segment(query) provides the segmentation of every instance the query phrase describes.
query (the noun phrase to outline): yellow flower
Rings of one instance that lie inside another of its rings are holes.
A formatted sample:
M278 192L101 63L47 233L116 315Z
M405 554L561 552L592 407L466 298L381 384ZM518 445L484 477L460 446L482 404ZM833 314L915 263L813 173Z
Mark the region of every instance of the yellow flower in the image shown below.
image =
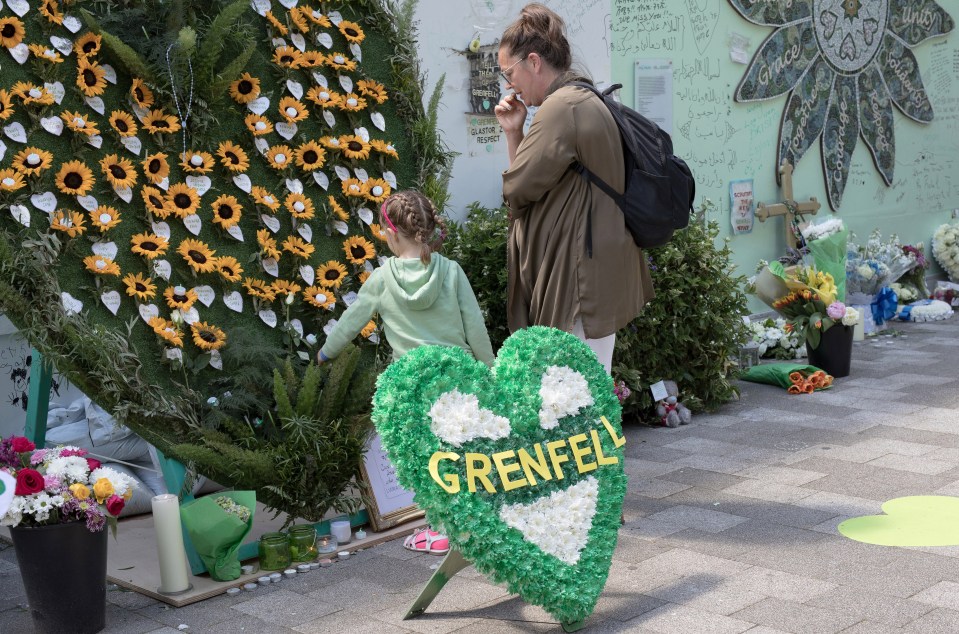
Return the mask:
M325 63L329 67L338 71L353 71L356 67L356 62L347 58L343 53L335 52L326 57Z
M297 28L300 31L305 34L309 32L310 28L310 24L302 13L302 9L294 6L288 13L290 19Z
M307 100L323 108L332 107L336 106L342 98L342 96L326 87L320 86L314 86L309 89L306 96Z
M302 52L299 63L299 68L303 69L308 68L315 68L324 65L326 57L324 54L319 51L310 50Z
M286 96L281 99L278 106L279 113L288 123L293 124L308 117L309 113L305 105L295 98L290 96Z
M320 285L324 287L338 288L347 274L346 267L341 263L334 260L330 260L317 268L317 280Z
M328 28L332 25L329 19L318 11L306 6L300 8L301 13L315 24L324 28Z
M168 115L162 110L151 110L142 123L145 130L151 134L178 132L181 126L176 116L172 115Z
M341 183L343 194L349 197L365 197L367 193L366 188L366 184L355 178L349 178L343 180Z
M273 28L277 31L277 35L281 37L288 34L288 28L273 15L272 11L268 11L263 15L269 22Z
M370 320L365 327L361 330L360 334L365 338L370 338L374 333L376 329L376 324L374 320Z
M0 19L0 45L8 49L14 48L21 43L25 35L24 23L15 16L7 16Z
M122 137L132 137L136 135L138 128L132 116L126 112L118 110L112 112L109 118L109 122L112 128Z
M333 196L329 196L328 200L331 211L335 214L337 218L345 222L349 220L349 215L346 211L336 200Z
M37 59L53 64L58 64L64 61L57 51L51 48L37 44L28 44L28 49Z
M71 131L88 136L100 134L96 123L89 121L86 115L76 112L65 111L59 116Z
M152 90L146 86L141 78L134 78L130 90L130 95L136 105L142 109L149 109L154 104L154 96Z
M169 246L168 239L158 235L144 232L140 234L134 235L131 239L131 252L151 260L165 253Z
M15 155L12 161L11 167L25 176L37 175L51 166L53 157L51 153L36 147L26 147Z
M276 279L272 284L272 289L277 296L284 295L294 295L301 290L300 285L295 282L280 279Z
M140 300L148 300L153 298L156 293L156 286L152 283L152 279L148 277L144 277L142 273L129 274L122 279L126 287L126 293L130 296Z
M273 131L273 124L266 117L252 113L245 117L244 122L248 130L255 136L260 136L268 134Z
M200 198L196 190L183 183L177 183L169 187L166 197L166 208L173 214L181 218L183 218L196 213L200 202Z
M182 286L173 286L165 289L163 294L168 306L172 309L178 309L182 311L188 311L198 299L196 292L192 289L187 289Z
M88 58L78 58L76 84L85 96L90 97L101 95L105 90L107 83L105 70L98 64Z
M314 207L312 201L301 193L290 193L285 200L285 205L290 214L295 218L302 220L310 219L314 217Z
M75 499L82 500L90 497L90 491L88 487L82 483L76 483L70 486L69 485L69 490Z
M362 43L365 37L365 35L362 29L357 23L345 20L342 20L337 26L342 35L345 37L348 42L358 44Z
M352 236L343 242L343 247L347 260L351 263L360 265L375 256L375 250L374 245L364 238L359 236Z
M361 286L364 284L371 274L369 271L363 270L356 276Z
M166 160L168 155L158 152L147 156L142 162L144 173L147 179L154 184L160 184L163 180L169 176L169 166Z
M233 282L239 282L242 278L243 268L234 256L220 256L215 259L216 270L226 281Z
M250 296L268 301L273 301L275 298L275 293L273 290L272 285L257 279L248 277L244 279L243 285L245 289Z
M137 178L137 173L133 164L129 159L121 158L116 154L112 154L103 158L100 162L101 170L113 187L117 189L126 188L131 188L135 185Z
M384 179L372 178L366 182L366 198L372 202L380 203L386 200L391 195L391 187Z
M42 0L39 10L40 14L44 16L50 23L59 25L63 23L63 14L59 11L59 7L56 0Z
M342 149L340 142L338 137L328 136L324 136L319 139L320 144L329 150L334 151L341 151Z
M305 171L312 171L321 168L325 164L326 153L324 149L314 141L307 141L301 145L295 150L294 154L296 165Z
M246 171L250 166L248 155L242 148L231 141L225 141L220 143L217 151L221 164L229 170L233 172L241 173Z
M368 226L372 234L373 238L379 241L384 242L386 241L386 235L380 225L376 223L372 223Z
M275 212L279 208L280 204L278 198L264 188L259 186L253 186L250 193L256 204L267 207L271 212Z
M200 273L206 273L214 271L216 267L214 255L216 251L211 249L208 245L201 241L193 239L184 239L180 244L177 251L194 271Z
M347 93L339 102L338 107L342 110L350 112L355 112L363 110L367 107L367 103L365 99L353 93Z
M191 325L194 343L202 350L218 350L224 346L226 342L226 335L224 331L216 326L202 322L198 322Z
M24 105L48 106L54 104L55 100L53 94L43 86L35 86L19 82L11 89L11 93L19 96L23 101Z
M203 151L191 151L184 154L180 166L187 172L204 174L212 171L215 163L212 155Z
M261 229L257 231L257 240L262 254L266 257L279 260L282 254L280 250L278 249L276 241L271 235L268 229Z
M95 183L95 179L92 172L85 164L77 160L67 162L62 165L55 178L55 183L58 190L67 194L79 196L84 196L91 190Z
M287 46L280 46L275 49L273 57L273 62L281 67L290 68L298 68L301 60L301 54L299 50L293 47Z
M119 266L109 258L102 256L93 255L85 257L83 261L87 270L98 275L104 275L119 276L121 273Z
M213 211L213 222L220 225L224 229L228 229L239 222L242 214L242 207L234 196L224 194L215 199L212 205Z
M151 317L148 324L159 337L172 346L179 347L183 347L182 333L173 321L159 317Z
M17 191L26 185L22 174L13 168L4 168L0 170L0 192L10 192Z
M379 153L394 158L399 158L398 153L393 145L389 142L378 139L374 139L369 142L372 148Z
M144 186L141 190L141 196L144 202L146 208L149 213L162 219L168 218L171 213L163 194L159 189L149 186Z
M379 104L384 103L388 98L387 92L384 85L376 81L363 79L357 82L357 87L360 93L361 94L374 100Z
M121 221L120 216L120 212L111 206L101 205L89 213L93 226L100 230L101 232L105 232L117 226Z
M84 57L95 56L99 52L101 45L101 35L92 32L88 32L74 41L74 52L80 57Z
M289 252L295 256L303 259L307 259L315 252L315 247L311 244L296 236L290 235L284 240L282 245L284 250Z
M335 298L333 293L327 289L317 286L310 286L303 291L303 297L306 302L315 307L320 308L331 309L335 304Z
M351 159L363 160L368 158L371 146L359 136L355 135L342 135L339 139L339 145L344 156Z
M94 484L93 491L98 503L102 504L106 499L113 495L115 491L113 485L108 478L102 477L97 480Z
M71 238L84 233L86 229L84 216L79 211L57 210L51 218L51 228L65 233Z
M11 95L6 89L0 89L0 120L5 120L14 114L15 110L14 111Z
M265 156L270 166L274 169L279 171L288 168L294 163L293 156L293 151L289 146L283 145L271 146Z
M247 104L257 99L260 93L260 83L258 78L254 77L245 71L237 80L231 83L230 88L230 95L238 104Z

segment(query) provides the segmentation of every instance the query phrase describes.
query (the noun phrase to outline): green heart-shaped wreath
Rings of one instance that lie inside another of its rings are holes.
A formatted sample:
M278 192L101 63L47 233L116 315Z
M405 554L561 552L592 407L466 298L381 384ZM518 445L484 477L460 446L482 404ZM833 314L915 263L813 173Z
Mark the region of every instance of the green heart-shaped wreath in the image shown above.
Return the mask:
M492 371L460 348L420 347L392 364L379 378L372 415L401 483L416 492L415 498L431 522L447 532L451 541L477 569L565 623L583 620L592 612L608 576L626 486L620 407L611 380L588 347L572 335L551 328L533 327L517 332L503 344Z

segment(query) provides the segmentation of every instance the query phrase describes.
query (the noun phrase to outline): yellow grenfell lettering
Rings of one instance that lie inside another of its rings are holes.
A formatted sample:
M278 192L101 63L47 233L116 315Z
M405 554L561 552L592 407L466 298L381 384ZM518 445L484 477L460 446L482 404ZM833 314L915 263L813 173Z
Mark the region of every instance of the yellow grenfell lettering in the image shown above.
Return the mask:
M599 466L609 465L618 463L618 457L614 456L610 458L603 453L601 442L597 430L591 430L590 432L592 439L595 453L597 458L597 462Z
M625 438L620 437L616 432L611 423L607 420L605 416L601 416L601 421L611 438L614 444L614 446L618 448L626 444Z
M466 463L466 475L469 492L474 493L477 491L476 482L477 479L481 480L484 488L488 493L495 493L496 489L488 477L492 470L492 465L489 457L483 454L473 453L467 453L465 457ZM477 468L477 463L480 463L481 467Z
M541 445L537 443L534 447L536 455L535 461L525 448L520 448L517 453L520 464L524 471L527 480L530 486L535 486L537 482L533 474L533 470L545 481L552 480L552 475Z
M521 469L520 465L514 462L504 465L504 461L515 457L515 453L512 449L491 455L496 468L504 491L508 491L525 486L529 483L523 478L512 482L509 478L509 474L513 472Z
M584 463L582 458L591 454L593 450L588 446L583 448L579 447L579 443L588 441L588 437L584 432L568 438L569 445L575 461L579 473L585 473L597 469L598 465L594 462Z
M555 474L557 480L564 478L564 474L560 465L564 462L569 462L569 456L564 453L557 453L557 449L566 446L567 442L566 440L558 440L554 441L548 442L546 446Z
M445 460L458 461L460 457L458 454L450 452L436 452L431 457L429 463L429 472L432 477L447 493L454 494L460 492L460 481L458 476L454 474L447 474L442 477L439 473L438 465L441 460Z

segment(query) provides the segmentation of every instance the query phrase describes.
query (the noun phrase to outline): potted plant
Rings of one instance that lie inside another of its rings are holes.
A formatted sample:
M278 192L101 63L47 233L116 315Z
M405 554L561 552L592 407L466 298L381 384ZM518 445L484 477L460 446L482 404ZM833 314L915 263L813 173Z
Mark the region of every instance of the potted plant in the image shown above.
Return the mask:
M109 525L115 534L117 517L137 487L134 480L86 455L86 450L71 446L39 449L25 437L11 437L0 441L0 469L15 479L14 496L0 524L9 527L29 603L35 631L42 633L72 632L79 634L98 632L105 627L106 556L107 547L105 526Z

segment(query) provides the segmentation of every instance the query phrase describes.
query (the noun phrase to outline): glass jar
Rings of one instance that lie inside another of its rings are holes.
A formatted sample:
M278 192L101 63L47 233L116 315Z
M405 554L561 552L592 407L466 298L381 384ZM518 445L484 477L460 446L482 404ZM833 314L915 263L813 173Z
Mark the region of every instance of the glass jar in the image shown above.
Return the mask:
M303 562L314 560L317 556L317 534L314 526L310 524L293 525L289 530L289 537L290 553L293 561Z
M260 570L283 570L289 567L291 563L290 543L287 534L280 532L275 532L262 535L259 541L258 547Z

